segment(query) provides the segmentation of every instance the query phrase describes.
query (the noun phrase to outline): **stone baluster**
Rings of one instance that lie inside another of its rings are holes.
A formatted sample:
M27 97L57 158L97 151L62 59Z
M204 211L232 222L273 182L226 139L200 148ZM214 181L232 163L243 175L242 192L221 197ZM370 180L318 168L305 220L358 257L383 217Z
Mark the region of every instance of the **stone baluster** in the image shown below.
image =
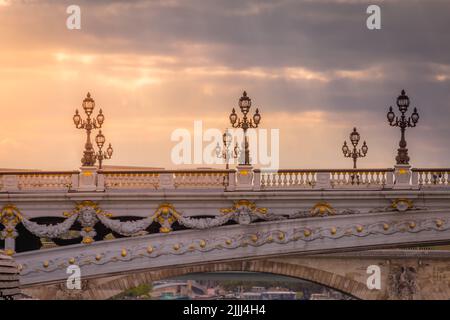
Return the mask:
M388 186L392 186L394 183L394 172L390 171L386 172L386 185Z
M419 184L419 172L415 171L412 171L412 173L411 182L413 186L418 186Z
M261 171L258 169L256 169L252 172L254 172L254 179L253 186L253 190L257 190L255 191L261 190Z

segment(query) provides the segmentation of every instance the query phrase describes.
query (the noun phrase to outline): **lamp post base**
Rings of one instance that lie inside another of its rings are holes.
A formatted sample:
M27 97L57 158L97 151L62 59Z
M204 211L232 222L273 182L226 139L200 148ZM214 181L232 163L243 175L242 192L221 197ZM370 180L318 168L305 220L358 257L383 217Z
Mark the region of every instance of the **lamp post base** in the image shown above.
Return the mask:
M408 155L408 149L404 148L399 148L398 150L398 154L396 157L397 166L398 165L409 165L409 161L410 159Z
M253 188L253 183L252 185L254 173L253 172L253 167L250 165L245 165L241 164L236 167L237 169L237 178L236 189L234 190L252 190Z
M411 166L408 164L398 164L394 166L394 171L395 183L393 186L394 189L408 189L412 188L411 181L412 172L411 171Z
M97 191L97 167L93 166L82 166L80 169L78 187L78 191Z

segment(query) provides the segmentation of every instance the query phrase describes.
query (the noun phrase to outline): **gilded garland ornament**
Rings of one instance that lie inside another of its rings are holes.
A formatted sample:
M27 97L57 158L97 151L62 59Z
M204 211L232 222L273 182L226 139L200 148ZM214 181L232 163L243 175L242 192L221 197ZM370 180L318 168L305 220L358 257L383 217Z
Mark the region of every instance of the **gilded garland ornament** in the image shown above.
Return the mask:
M272 213L269 213L267 208L257 207L255 203L248 200L243 199L235 202L232 207L228 208L224 208L220 210L224 216L229 216L229 218L240 224L247 225L253 222L258 219L267 221L272 220L281 220L286 218L280 215L276 215Z

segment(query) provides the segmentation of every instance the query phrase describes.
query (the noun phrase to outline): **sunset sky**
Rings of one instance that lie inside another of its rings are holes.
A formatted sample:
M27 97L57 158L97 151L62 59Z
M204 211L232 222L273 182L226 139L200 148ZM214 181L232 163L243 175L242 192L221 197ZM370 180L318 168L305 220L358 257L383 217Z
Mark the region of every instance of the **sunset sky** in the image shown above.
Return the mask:
M406 131L411 164L416 167L450 167L450 2L429 0L360 1L356 0L302 0L256 1L232 0L80 1L0 0L0 168L26 168L55 170L79 168L85 137L85 133L74 128L72 117L89 90L106 117L103 133L114 148L114 157L106 164L175 168L170 159L170 152L175 143L170 140L171 133L178 128L193 129L194 120L203 120L203 127L224 129L229 126L228 115L245 89L262 115L261 128L280 129L280 164L282 168L348 168L353 164L342 156L341 146L355 125L369 148L368 157L359 162L361 167L390 167L394 165L401 130L388 126L386 114L403 87L411 99L411 109L417 106L420 116L418 127ZM366 9L371 3L381 6L382 30L368 30ZM81 6L81 30L68 30L66 7L72 4Z

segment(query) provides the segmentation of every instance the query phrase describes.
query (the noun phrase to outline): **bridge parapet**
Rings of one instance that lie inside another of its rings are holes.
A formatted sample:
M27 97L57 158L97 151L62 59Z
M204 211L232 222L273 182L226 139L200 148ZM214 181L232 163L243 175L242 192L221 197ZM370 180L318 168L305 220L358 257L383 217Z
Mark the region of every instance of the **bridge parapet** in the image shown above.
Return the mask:
M0 172L0 193L5 192L10 193L50 191L57 192L95 191L136 190L174 190L205 189L233 191L237 189L258 191L271 190L311 190L318 189L322 190L345 189L399 189L424 188L441 188L450 186L450 168L421 168L343 169L283 169L275 171L269 171L249 168L244 171L207 169L183 170L121 170L97 171L97 168L83 168L79 171L10 171ZM245 173L250 180L245 182L245 188L240 188L242 181L239 176Z
M373 187L377 188L392 187L394 183L394 169L389 168L387 169L329 169L307 170L279 170L275 172L261 172L261 189L265 190L274 189L310 189L319 188L324 189L347 188L362 188Z
M4 172L0 172L0 192L17 192L40 191L65 191L78 189L78 171L8 171Z
M450 186L450 168L413 168L412 171L412 184L416 185L429 187L438 186Z

